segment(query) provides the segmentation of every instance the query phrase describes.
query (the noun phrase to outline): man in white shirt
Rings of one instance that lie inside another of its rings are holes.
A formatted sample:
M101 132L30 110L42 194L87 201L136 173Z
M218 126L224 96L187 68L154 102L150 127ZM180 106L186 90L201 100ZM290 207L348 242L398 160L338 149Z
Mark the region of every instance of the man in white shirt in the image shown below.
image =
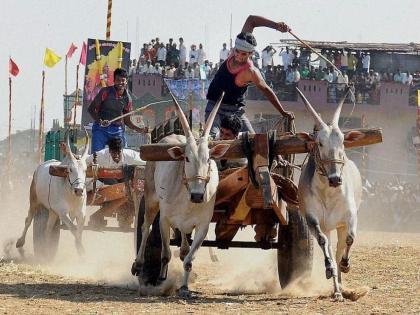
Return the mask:
M191 48L189 56L189 64L191 65L195 63L196 61L197 63L198 57L198 51L196 49L196 45L192 44L194 45L191 45Z
M262 68L265 69L268 65L272 66L274 65L273 61L273 57L276 52L276 50L271 46L267 46L262 52Z
M279 55L281 58L282 64L284 67L284 69L287 69L289 65L290 65L292 60L290 60L289 52L289 48L287 47L284 49L283 47L281 50L279 54Z
M203 48L203 46L200 42L199 47L199 48L197 52L198 53L197 58L197 63L200 65L204 64L204 62L206 59L206 54Z
M166 61L167 51L164 44L162 43L161 42L157 51L157 60L161 66L164 66Z
M147 163L140 158L139 153L133 150L123 148L121 138L113 138L108 141L108 148L106 148L96 152L96 162L100 167L113 168L118 168L124 165L138 165L143 166ZM103 219L104 216L108 216L114 212L114 211L128 202L127 196L122 198L116 199L109 202L105 202L99 210L90 217L89 225L106 225ZM104 185L110 185L117 184L119 180L110 179L96 182L96 188L103 187ZM87 192L91 192L93 188L93 182L87 182L86 188ZM95 156L91 155L87 159L87 165L91 165ZM127 220L127 222L123 222L129 227L132 223L131 220ZM92 193L88 194L88 202L94 196ZM132 204L128 203L128 207L132 206Z
M184 41L182 37L180 37L179 40L179 63L180 65L184 65L187 59L187 52L185 44L184 46Z
M369 52L368 52L364 54L362 60L363 71L364 73L368 73L369 72L370 64L370 56Z
M222 63L228 58L229 54L229 50L227 50L226 45L226 43L223 43L223 47L221 51L220 52L219 59L220 63Z
M122 142L120 138L114 138L108 141L108 148L106 148L96 152L96 159L97 163L100 167L111 168L118 168L124 165L144 165L147 163L140 158L139 152L130 149L126 149L122 147ZM86 161L87 165L92 165L94 156L93 154L88 157Z

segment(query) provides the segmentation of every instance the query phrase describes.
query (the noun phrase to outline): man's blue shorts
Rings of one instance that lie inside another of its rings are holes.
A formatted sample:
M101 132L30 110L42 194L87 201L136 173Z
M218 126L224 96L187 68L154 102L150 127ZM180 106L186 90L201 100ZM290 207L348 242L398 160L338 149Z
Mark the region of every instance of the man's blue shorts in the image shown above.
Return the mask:
M110 139L120 137L123 143L123 147L126 147L126 142L124 126L120 125L111 124L110 126L104 127L100 126L98 123L94 123L92 127L92 153L99 151L104 149Z

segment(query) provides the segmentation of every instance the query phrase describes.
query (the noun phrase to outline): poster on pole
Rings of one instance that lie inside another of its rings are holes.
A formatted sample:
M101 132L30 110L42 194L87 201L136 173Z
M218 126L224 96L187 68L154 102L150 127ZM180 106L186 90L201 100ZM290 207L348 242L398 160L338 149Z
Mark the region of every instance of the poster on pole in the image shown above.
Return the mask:
M83 91L83 100L82 125L86 126L93 121L87 110L91 102L102 87L114 85L113 71L120 66L128 71L130 64L131 43L127 42L112 41L106 40L88 39L87 43L86 62Z

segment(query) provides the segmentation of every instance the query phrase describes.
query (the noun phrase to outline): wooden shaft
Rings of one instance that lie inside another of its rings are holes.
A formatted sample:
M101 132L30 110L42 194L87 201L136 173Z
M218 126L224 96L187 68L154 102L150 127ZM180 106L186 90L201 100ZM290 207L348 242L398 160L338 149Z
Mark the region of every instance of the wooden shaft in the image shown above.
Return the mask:
M8 136L8 151L7 160L8 176L8 180L10 180L11 172L12 149L11 131L12 115L12 80L10 76L9 77L9 107Z
M185 144L174 144L158 143L156 144L147 144L140 147L140 155L143 160L148 161L169 161L173 160L168 153L167 149L174 147L174 146L185 147ZM302 153L307 153L308 151L306 144L303 140L301 140L295 135L284 135L279 137L278 135L275 146L275 151L277 155L282 155ZM351 129L362 132L366 135L363 138L353 142L344 144L346 148L357 147L374 144L382 142L382 128L362 128L358 129ZM242 149L242 140L238 140L212 141L208 144L210 148L220 143L228 143L232 145L230 147L223 157L223 159L233 159L246 157ZM253 141L254 135L250 135L251 142Z
M112 8L112 0L108 0L107 16L106 31L106 39L109 40L110 40L111 32L111 26Z

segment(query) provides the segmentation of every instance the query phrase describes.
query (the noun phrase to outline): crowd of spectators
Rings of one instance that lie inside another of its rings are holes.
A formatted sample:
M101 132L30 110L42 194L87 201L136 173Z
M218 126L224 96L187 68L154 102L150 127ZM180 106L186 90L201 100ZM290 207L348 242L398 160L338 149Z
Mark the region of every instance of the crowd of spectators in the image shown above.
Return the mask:
M130 74L136 73L143 74L159 74L171 79L211 79L216 72L220 63L227 59L229 51L226 47L226 43L223 44L220 53L220 60L215 64L207 59L207 55L201 42L197 49L197 44L192 44L187 53L187 48L182 37L178 38L178 44L174 42L172 37L166 44L161 42L159 38L153 39L148 43L144 43L139 58L131 61Z
M363 190L362 203L359 212L360 229L365 229L412 232L418 231L418 224L420 217L420 184L401 181L396 178L388 182L376 182L370 183L366 181Z
M279 52L272 46L268 45L260 53L256 51L252 57L255 66L259 68L266 81L273 89L281 100L295 100L297 96L295 87L301 79L324 81L328 82L328 102L337 102L344 93L346 85L351 84L354 88L357 103L364 103L379 104L379 87L382 82L391 82L408 85L413 91L420 87L420 71L412 73L398 69L394 73L388 72L378 72L371 68L371 53L366 51L323 49L319 52L324 58L318 57L312 61L313 54L307 48L291 49L287 47L281 48ZM136 73L143 74L158 74L170 79L192 79L211 80L217 71L220 64L229 57L230 51L224 42L221 48L218 62L209 61L203 45L192 44L188 50L181 36L175 43L172 37L167 43L161 42L159 38L152 39L149 43L144 43L139 58L131 61L130 74ZM250 89L249 93L255 98L264 97L255 89ZM281 62L275 66L274 58L277 52ZM329 60L342 73L342 77L336 69L324 60Z

